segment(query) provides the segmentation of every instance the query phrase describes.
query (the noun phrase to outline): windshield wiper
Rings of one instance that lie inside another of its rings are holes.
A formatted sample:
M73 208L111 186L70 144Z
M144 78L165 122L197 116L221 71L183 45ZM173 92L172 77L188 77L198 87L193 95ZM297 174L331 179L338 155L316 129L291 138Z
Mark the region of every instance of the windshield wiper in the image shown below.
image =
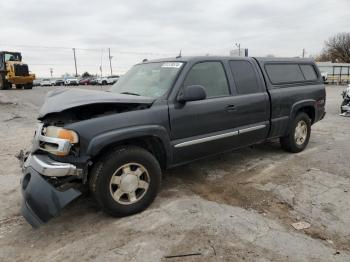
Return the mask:
M140 94L129 92L123 92L120 94L126 94L131 95L140 96Z

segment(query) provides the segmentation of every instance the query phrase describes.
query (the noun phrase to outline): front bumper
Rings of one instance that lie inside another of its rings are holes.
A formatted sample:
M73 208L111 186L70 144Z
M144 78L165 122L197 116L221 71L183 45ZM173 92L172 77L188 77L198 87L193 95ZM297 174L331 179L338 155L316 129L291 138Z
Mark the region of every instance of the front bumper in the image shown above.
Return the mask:
M63 190L57 188L45 179L42 173L53 176L54 174L58 175L63 173L70 174L72 165L62 163L58 164L58 169L56 169L58 162L52 161L51 162L44 158L41 158L40 161L35 161L39 159L37 155L29 155L29 156L23 166L23 176L21 180L21 189L23 197L21 212L26 221L34 227L38 227L59 214L61 209L65 207L69 203L81 195L80 191L74 188L70 188ZM61 168L65 166L67 168Z

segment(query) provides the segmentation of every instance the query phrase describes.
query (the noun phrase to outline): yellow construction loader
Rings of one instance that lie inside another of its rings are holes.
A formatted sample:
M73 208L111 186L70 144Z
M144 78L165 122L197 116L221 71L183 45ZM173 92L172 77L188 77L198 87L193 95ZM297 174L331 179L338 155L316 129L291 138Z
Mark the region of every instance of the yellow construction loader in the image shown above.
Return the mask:
M32 89L33 85L33 81L35 78L35 74L30 74L29 71L28 65L22 62L22 57L20 52L14 52L0 51L0 89L11 89L13 84L15 85L17 89Z

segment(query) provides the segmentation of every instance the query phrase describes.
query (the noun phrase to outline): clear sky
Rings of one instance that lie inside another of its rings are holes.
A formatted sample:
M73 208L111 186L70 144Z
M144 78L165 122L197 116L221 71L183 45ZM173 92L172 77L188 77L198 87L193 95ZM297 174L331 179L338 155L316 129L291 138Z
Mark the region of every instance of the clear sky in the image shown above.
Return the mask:
M111 48L113 70L116 74L125 72L129 67L145 58L149 59L163 57L176 56L181 48L183 55L228 55L235 43L240 43L242 47L249 48L250 56L262 56L270 54L277 56L300 56L304 47L306 51L306 56L314 55L320 52L326 39L337 32L348 32L350 28L350 0L278 0L248 0L240 1L218 0L178 0L174 1L110 0L91 1L87 0L15 0L0 2L0 49L5 50L21 51L25 61L29 63L31 70L39 76L49 76L52 67L55 77L60 76L66 72L74 74L73 47L77 48L78 74L83 72L98 73L102 59L103 75L110 74L107 48Z

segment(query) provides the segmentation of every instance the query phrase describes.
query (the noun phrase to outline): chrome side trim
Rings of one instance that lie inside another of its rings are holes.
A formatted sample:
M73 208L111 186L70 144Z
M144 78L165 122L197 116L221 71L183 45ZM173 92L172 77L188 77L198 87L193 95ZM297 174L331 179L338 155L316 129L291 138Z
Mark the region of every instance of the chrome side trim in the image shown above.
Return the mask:
M232 136L249 132L265 128L267 126L265 125L257 125L259 126L255 126L247 128L246 128L236 131L226 133L212 136L202 138L188 141L177 144L173 147L178 148L197 144L211 141L215 140Z
M53 177L72 176L79 176L82 174L82 170L77 168L73 165L69 163L64 163L55 161L49 158L48 156L44 155L29 155L27 159L24 164L24 168L31 167L36 171L42 175L47 176Z
M176 148L184 147L187 146L201 143L210 141L215 140L232 136L237 135L238 135L238 131L234 131L232 132L227 133L211 136L202 138L193 140L180 143L175 145Z
M239 130L239 134L241 134L257 130L262 129L266 127L266 125L257 125L259 126L255 126L247 128L246 128Z

